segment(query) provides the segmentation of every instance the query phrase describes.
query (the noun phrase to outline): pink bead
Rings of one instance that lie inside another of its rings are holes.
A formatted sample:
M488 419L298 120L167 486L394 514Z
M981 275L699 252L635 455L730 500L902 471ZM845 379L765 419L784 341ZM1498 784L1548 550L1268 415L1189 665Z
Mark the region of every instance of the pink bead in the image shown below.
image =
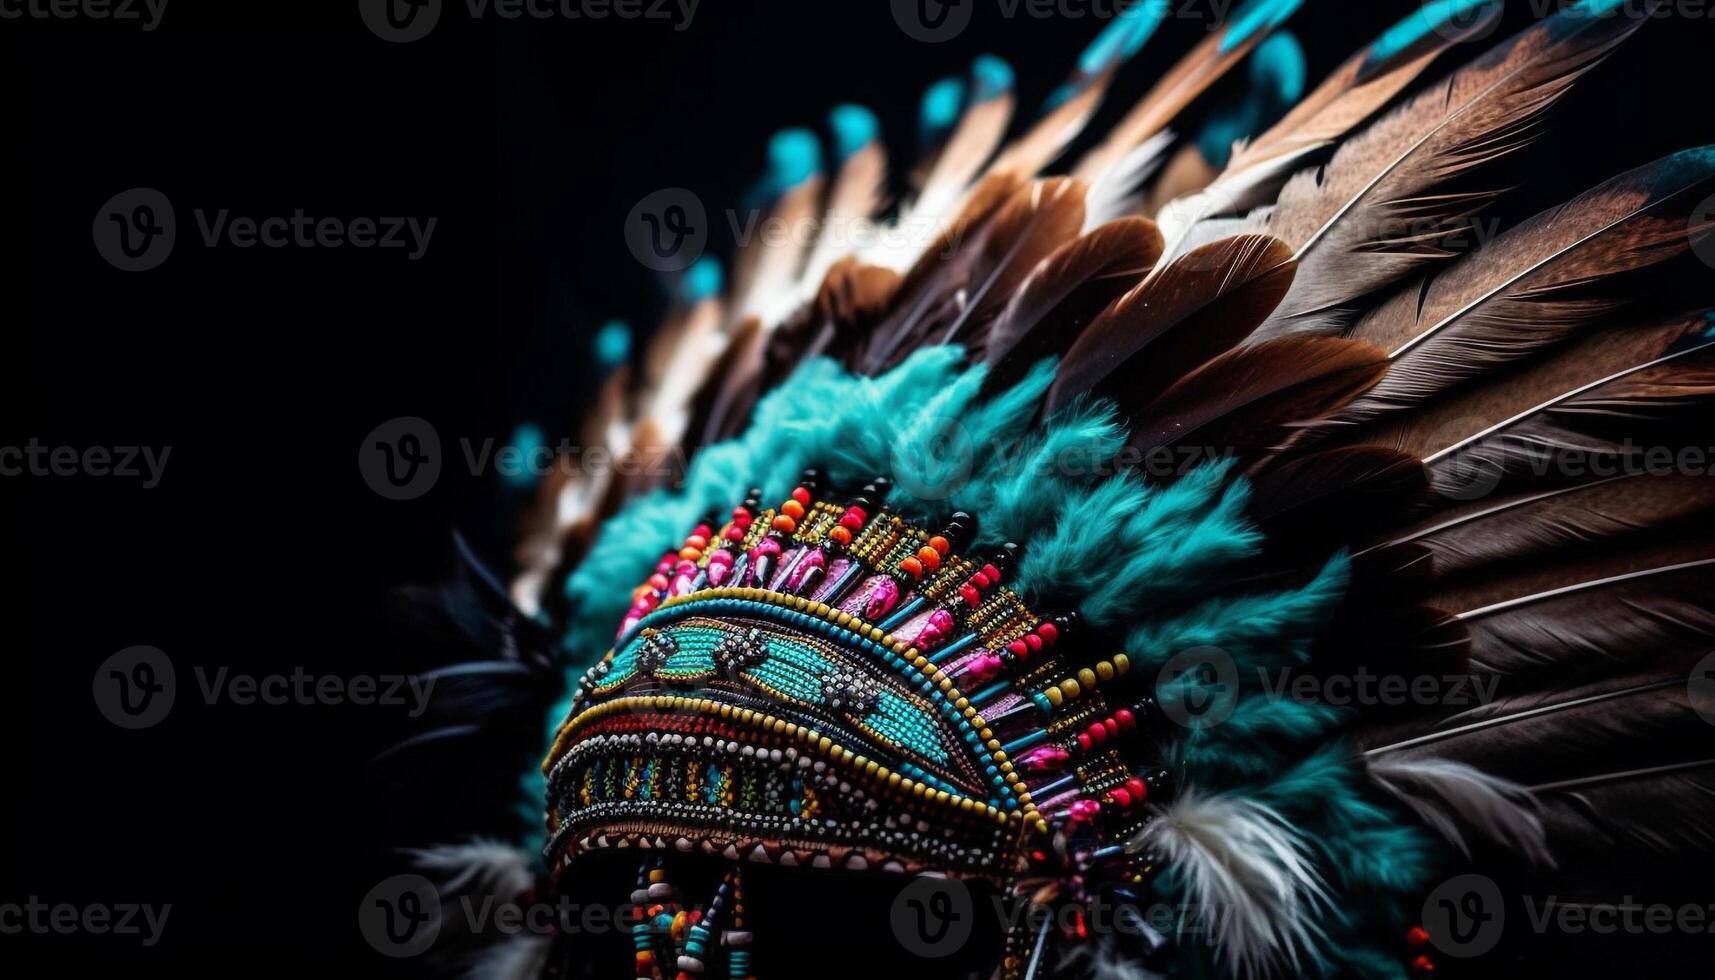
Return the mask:
M1077 822L1086 822L1094 820L1101 812L1101 805L1093 800L1083 799L1072 803L1069 809L1070 818Z
M1026 769L1030 771L1056 771L1062 768L1070 758L1069 753L1057 746L1043 746L1026 754L1021 761Z
M1000 675L1004 668L1004 663L1001 658L991 653L982 653L975 657L965 674L975 683L986 683Z

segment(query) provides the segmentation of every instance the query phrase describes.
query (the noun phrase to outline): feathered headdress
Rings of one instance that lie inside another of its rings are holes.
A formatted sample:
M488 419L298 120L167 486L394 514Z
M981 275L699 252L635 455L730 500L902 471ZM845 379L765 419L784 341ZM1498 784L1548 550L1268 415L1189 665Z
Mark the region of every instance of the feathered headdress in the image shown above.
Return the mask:
M587 427L594 444L642 457L701 446L676 478L582 474L550 484L510 589L478 579L474 588L506 623L559 637L552 654L533 654L509 630L495 662L450 671L504 682L513 695L481 700L469 725L516 724L522 703L563 695L531 802L547 815L540 857L489 846L430 852L424 862L500 893L563 887L599 852L636 854L637 978L763 975L769 923L745 912L743 868L766 863L802 877L901 874L985 884L1026 908L991 951L995 976L1393 976L1428 972L1464 939L1422 916L1438 878L1464 868L1597 901L1620 899L1617 867L1643 882L1711 852L1712 728L1698 716L1692 665L1715 646L1715 548L1706 521L1715 481L1654 466L1689 443L1715 389L1710 316L1637 303L1708 231L1691 213L1715 188L1715 150L1693 149L1631 171L1466 251L1448 245L1498 196L1494 165L1523 148L1562 97L1647 20L1652 5L1582 0L1426 84L1434 65L1496 24L1496 2L1431 2L1303 93L1303 60L1281 26L1297 0L1253 0L1177 65L1064 176L1041 177L1095 113L1118 67L1151 35L1165 5L1136 4L1110 24L1039 119L1008 140L1015 102L1006 66L984 58L971 84L932 91L911 199L890 207L875 120L855 106L834 113L838 165L824 176L804 133L778 141L771 214L842 233L752 242L739 252L730 290L700 266L643 359L611 381ZM1247 62L1260 94L1170 157L1174 118L1227 72ZM486 959L490 972L576 974L576 940L535 938ZM1171 909L1120 930L1092 925L1097 908ZM719 869L708 895L689 896L678 877L696 862Z

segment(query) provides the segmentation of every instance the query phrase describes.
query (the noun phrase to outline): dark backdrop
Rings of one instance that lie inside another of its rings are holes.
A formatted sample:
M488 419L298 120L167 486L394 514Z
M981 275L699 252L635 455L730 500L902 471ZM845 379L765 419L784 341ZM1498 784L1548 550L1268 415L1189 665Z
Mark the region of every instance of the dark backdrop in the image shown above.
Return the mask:
M715 207L736 199L760 171L767 136L782 124L818 125L829 105L855 99L878 110L896 149L909 146L922 86L990 50L1016 65L1026 106L1046 95L1096 27L1090 20L1003 18L1000 4L979 2L971 28L944 45L916 43L898 28L885 2L702 2L688 31L662 21L472 20L457 2L425 40L388 44L366 29L353 2L250 4L171 0L157 29L85 20L1 20L15 257L6 292L14 303L6 445L172 447L161 484L87 476L7 477L8 618L21 627L7 643L5 807L18 822L6 837L4 900L173 903L162 943L147 951L120 937L0 937L0 960L31 948L68 973L107 963L154 972L197 962L268 977L341 962L367 973L395 968L365 948L354 923L359 896L390 868L388 850L469 815L402 813L395 781L364 764L404 729L399 708L202 704L190 669L335 674L397 670L414 656L376 612L387 589L432 578L446 562L448 529L462 528L491 562L504 566L519 497L491 476L470 476L451 460L433 491L405 503L380 498L361 479L355 457L366 432L398 415L429 419L451 457L457 439L505 441L521 420L567 436L598 375L589 352L593 329L614 315L647 326L664 301L659 277L630 258L620 230L631 205L658 188L686 186ZM1708 19L1682 17L1649 26L1567 102L1558 128L1536 148L1502 214L1530 213L1614 172L1711 138ZM202 247L193 210L241 215L434 216L437 227L419 261L394 250ZM109 725L90 698L92 672L114 652L140 643L164 649L179 669L179 701L165 722L140 732ZM110 266L92 244L92 218L110 197L136 186L159 189L176 207L179 241L160 268L128 274ZM1292 24L1309 52L1313 80L1408 9L1409 2L1311 0ZM1122 102L1198 38L1200 21L1169 22L1121 80ZM464 780L429 757L413 777ZM1529 4L1513 3L1506 31L1527 22Z

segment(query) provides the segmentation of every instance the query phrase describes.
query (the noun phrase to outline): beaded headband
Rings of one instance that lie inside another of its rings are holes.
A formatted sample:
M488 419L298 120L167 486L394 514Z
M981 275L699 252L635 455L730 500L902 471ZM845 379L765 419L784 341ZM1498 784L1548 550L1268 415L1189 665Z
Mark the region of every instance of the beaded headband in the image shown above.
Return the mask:
M718 531L711 520L696 527L639 588L611 651L586 674L548 758L550 859L556 874L585 852L617 847L717 854L726 858L814 868L943 873L1006 883L1026 875L1100 871L1135 879L1149 860L1118 845L1142 827L1145 800L1164 789L1165 769L1121 755L1116 737L1158 717L1152 699L1112 697L1130 669L1127 655L1079 656L1072 613L1045 618L1004 585L1014 549L1008 544L983 557L960 553L975 534L974 518L956 513L937 534L913 526L882 505L889 482L875 479L842 505L817 497L818 473L811 470L779 508L763 509L756 490Z

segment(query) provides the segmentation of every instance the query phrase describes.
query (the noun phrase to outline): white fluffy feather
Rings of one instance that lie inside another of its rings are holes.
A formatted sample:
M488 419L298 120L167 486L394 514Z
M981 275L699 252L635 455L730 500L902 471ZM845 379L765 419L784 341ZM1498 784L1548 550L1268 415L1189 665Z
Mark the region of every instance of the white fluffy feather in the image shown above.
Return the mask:
M1410 760L1386 755L1369 761L1370 774L1376 783L1403 802L1458 849L1469 857L1468 832L1507 848L1520 851L1541 866L1554 865L1546 843L1546 833L1531 794L1527 788L1483 772L1463 763L1434 758Z
M1263 975L1282 965L1298 967L1301 951L1322 936L1315 917L1329 899L1304 841L1275 810L1256 801L1234 796L1202 793L1190 786L1131 841L1132 850L1150 850L1175 868L1186 884L1184 919L1193 915L1215 944L1229 972L1242 978Z
M406 852L414 867L436 880L438 890L445 896L474 890L510 901L534 885L533 861L528 852L514 846L495 841L478 839L467 843L410 850Z

